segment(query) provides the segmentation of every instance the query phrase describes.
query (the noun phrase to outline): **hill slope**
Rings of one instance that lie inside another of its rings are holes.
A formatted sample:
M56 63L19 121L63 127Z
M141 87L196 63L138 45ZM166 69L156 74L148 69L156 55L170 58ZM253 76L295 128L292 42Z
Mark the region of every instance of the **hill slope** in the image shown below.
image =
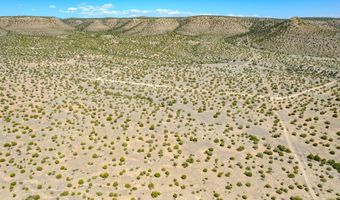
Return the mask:
M271 26L265 29L254 29L250 32L237 38L235 40L246 42L248 37L249 38L254 47L291 54L299 54L324 57L324 56L333 57L340 57L340 37L339 20L326 20L314 19L316 20L307 19L293 18L293 19L281 22L281 23Z
M248 32L250 27L252 26L255 21L248 18L227 17L215 16L193 16L195 17L179 18L141 18L97 19L67 19L63 21L79 30L92 31L101 31L112 30L129 34L151 35L168 33L171 32L175 32L179 34L191 36L206 35L219 35L230 36Z
M173 18L124 18L116 19L113 18L109 19L68 19L63 21L79 30L90 31L103 31L112 30L118 32L129 34L151 35L158 34L162 34L174 31L179 25L178 21Z
M196 17L192 17L188 18L186 23L178 29L178 33L186 35L191 35L195 36L204 34L223 35L234 35L247 32L249 31L244 19L239 18L227 17L220 17L202 16L198 16Z
M243 44L248 46L251 42L252 47L291 54L295 54L325 57L340 57L340 20L329 18L294 18L289 20L279 19L255 18L248 18L217 16L194 16L192 17L170 18L103 18L79 19L73 18L61 20L53 17L0 17L0 35L6 35L9 31L22 34L39 35L56 35L70 33L74 31L96 32L100 33L111 34L133 35L140 36L155 35L171 33L188 36L209 36L225 38L227 42L237 45Z
M34 34L43 35L51 35L64 34L70 31L74 30L74 28L66 24L62 21L60 19L47 17L0 17L0 28L1 28L5 30L12 31L23 34L31 34L36 35Z

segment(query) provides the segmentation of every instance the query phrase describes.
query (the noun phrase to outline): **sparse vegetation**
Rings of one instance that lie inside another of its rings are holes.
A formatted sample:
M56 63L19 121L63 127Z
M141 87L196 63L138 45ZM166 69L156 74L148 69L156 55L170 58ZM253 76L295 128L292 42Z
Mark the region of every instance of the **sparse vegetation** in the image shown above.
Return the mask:
M335 199L339 199L339 115L340 109L338 19L318 19L296 18L289 20L204 16L185 18L87 19L64 19L29 17L0 17L0 174L0 199L125 199L292 199Z

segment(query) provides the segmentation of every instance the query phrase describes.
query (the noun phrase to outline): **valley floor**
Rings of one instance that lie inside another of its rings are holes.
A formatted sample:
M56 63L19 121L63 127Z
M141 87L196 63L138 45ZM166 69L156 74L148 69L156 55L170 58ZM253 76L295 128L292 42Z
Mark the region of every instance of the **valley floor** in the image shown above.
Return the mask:
M247 46L236 45L208 37L160 36L116 36L108 37L89 33L82 35L36 37L11 34L1 37L0 72L0 199L288 199L340 199L339 152L340 130L339 115L340 109L339 60L330 58L324 59L251 49Z

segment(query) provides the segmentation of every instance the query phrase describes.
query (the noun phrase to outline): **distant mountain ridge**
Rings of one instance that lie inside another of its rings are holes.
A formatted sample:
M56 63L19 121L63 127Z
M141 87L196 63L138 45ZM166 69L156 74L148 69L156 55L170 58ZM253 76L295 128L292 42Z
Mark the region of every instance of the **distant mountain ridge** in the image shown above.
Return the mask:
M0 17L0 28L4 30L11 31L18 33L27 34L46 34L55 35L68 33L66 32L69 31L76 30L72 27L65 23L61 20L57 18L51 17Z
M128 34L153 35L174 32L179 34L195 36L202 35L223 35L230 36L248 32L253 25L257 22L261 22L265 21L269 23L280 21L275 19L247 18L234 17L212 16L197 16L189 17L167 18L149 18L145 17L133 18L80 18L60 19L52 17L41 17L20 16L16 17L0 17L0 28L10 31L26 34L63 34L69 31L89 31L93 32L102 31L113 31Z
M0 28L5 30L12 31L19 33L46 34L63 34L69 31L89 31L93 32L106 31L112 31L130 34L152 35L157 34L163 34L173 32L180 34L193 36L204 35L222 35L231 36L249 32L253 30L264 30L274 28L278 23L285 22L292 22L296 25L300 20L300 23L307 23L313 26L331 30L340 29L340 19L334 18L301 18L283 19L261 18L238 17L220 16L203 16L164 18L141 17L135 18L77 18L61 19L53 17L43 17L20 16L16 17L0 17Z
M218 16L194 16L192 17L164 18L115 18L93 19L65 19L64 22L80 30L87 31L106 31L111 30L127 34L153 35L158 34L163 34L173 32L184 35L194 36L203 35L221 35L230 36L248 32L250 27L252 26L257 19L251 18L228 17ZM281 20L265 19L258 19L258 21L279 21Z
M60 19L53 17L41 17L20 16L16 17L0 17L0 37L10 32L32 35L54 35L71 34L75 32L94 32L108 34L138 35L142 36L168 34L171 33L189 36L216 36L223 37L237 44L242 44L249 45L249 39L253 47L295 54L305 53L309 55L318 56L325 56L340 57L340 19L336 18L301 18L283 19L261 18L239 17L215 16L199 16L185 17L163 18L142 17L134 18L78 18Z

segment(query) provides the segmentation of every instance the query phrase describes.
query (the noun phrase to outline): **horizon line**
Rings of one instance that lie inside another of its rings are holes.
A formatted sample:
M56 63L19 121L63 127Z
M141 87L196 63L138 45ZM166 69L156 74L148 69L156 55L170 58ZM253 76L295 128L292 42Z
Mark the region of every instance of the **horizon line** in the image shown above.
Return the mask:
M124 19L145 18L181 18L202 17L220 17L241 18L247 18L268 19L277 19L286 20L295 18L308 19L340 19L339 17L319 16L293 16L289 18L266 17L264 16L246 16L218 15L200 15L180 16L143 16L123 17L66 17L66 18L54 16L33 15L3 15L5 16L0 15L0 18L7 17L32 17L51 18L55 18L64 20L69 19Z

